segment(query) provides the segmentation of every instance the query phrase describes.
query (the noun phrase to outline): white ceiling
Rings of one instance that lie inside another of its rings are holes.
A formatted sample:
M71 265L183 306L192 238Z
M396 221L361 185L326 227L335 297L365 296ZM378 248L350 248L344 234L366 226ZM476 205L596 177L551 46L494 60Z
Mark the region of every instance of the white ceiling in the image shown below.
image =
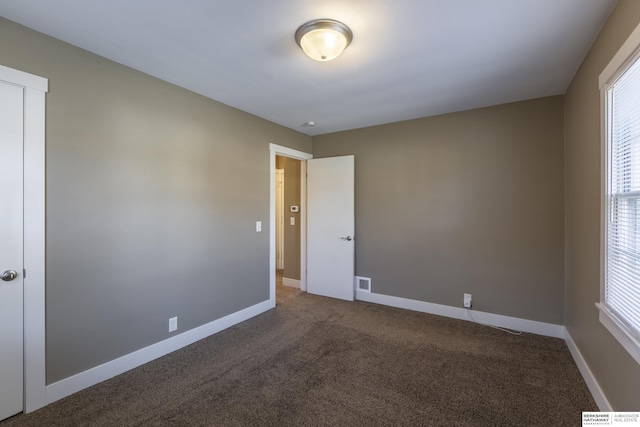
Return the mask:
M564 93L616 0L230 0L1 0L0 15L34 29L169 82L308 135L315 135ZM336 61L320 63L307 58L295 43L294 33L301 24L315 18L334 18L347 24L355 35L352 43ZM308 120L317 122L315 127L303 126Z

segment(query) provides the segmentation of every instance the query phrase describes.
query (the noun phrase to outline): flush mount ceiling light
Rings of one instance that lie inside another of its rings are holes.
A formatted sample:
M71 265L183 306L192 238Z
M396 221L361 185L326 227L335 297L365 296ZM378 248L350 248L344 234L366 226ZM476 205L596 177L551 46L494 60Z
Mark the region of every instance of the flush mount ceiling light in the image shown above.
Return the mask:
M299 27L295 34L296 43L300 46L307 56L317 61L326 62L334 59L339 56L346 47L351 43L353 35L350 29L343 23L335 20L327 19L319 19L310 21Z

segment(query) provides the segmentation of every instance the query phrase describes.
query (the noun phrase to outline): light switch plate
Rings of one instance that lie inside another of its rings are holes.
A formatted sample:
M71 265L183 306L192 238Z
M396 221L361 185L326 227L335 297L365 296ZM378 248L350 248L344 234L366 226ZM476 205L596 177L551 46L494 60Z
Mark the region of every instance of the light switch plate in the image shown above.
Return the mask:
M262 224L261 221L257 221L256 224L256 232L261 232L262 228Z

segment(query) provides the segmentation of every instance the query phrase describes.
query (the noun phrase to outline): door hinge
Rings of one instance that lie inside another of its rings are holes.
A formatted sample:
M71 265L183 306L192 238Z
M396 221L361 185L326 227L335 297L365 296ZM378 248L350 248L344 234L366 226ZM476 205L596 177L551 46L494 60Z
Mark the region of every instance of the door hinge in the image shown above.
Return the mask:
M26 269L23 269L23 279L26 279Z

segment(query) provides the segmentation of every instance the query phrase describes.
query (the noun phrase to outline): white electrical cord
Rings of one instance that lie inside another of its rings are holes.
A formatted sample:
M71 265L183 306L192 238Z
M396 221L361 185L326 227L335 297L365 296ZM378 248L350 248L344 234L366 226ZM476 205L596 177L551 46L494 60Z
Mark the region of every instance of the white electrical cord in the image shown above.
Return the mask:
M466 309L467 315L468 320L469 320L475 323L484 326L486 326L517 336L522 334L522 331L512 330L492 325L481 323L476 321L473 317L471 313L471 308L467 307Z

